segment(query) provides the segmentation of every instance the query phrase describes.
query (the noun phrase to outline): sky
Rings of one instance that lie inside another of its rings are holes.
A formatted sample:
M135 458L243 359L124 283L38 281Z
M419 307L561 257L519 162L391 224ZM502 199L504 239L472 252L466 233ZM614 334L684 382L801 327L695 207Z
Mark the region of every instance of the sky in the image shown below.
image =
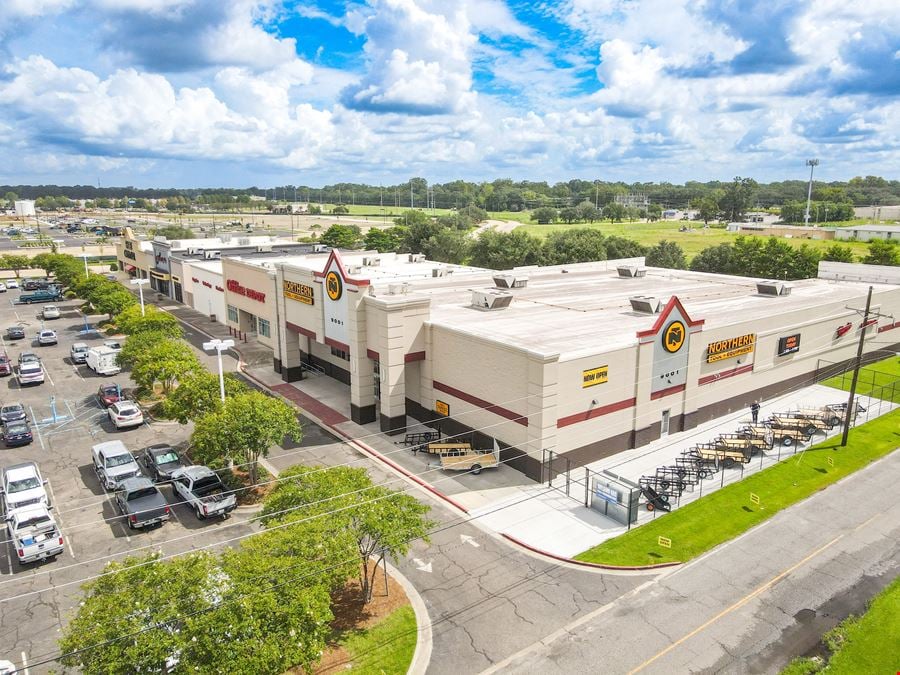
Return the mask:
M738 174L762 181L808 178L806 159L819 158L816 177L838 181L857 175L900 176L900 7L895 0L363 0L0 0L0 182L10 184L87 184L163 187L318 185L336 182L398 183L417 175L431 182L504 178L553 182L567 179L646 181L729 180Z

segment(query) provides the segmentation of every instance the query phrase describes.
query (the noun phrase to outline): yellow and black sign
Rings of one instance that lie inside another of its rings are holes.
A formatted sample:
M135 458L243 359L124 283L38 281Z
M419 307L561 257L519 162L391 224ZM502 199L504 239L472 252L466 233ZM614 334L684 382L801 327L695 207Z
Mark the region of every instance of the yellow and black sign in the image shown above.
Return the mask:
M314 305L314 289L310 286L291 281L284 280L283 285L283 293L285 297L298 301L304 304L310 305Z
M759 505L760 503L760 499L758 495L756 494L751 492L750 495L750 499L751 503L755 505Z
M445 416L449 416L450 411L448 403L436 399L435 404L435 411L439 414Z
M663 333L663 346L666 351L670 353L675 353L679 351L685 342L686 336L686 329L684 323L679 320L675 320L667 325Z
M583 388L586 388L608 382L608 365L597 367L583 371Z
M732 358L751 353L755 350L756 334L747 334L741 336L718 341L709 344L707 348L707 362L711 363Z
M661 536L658 536L658 545L664 548L671 549L672 544L672 540L669 538Z
M332 301L336 301L340 299L342 295L343 282L339 274L333 270L327 273L325 280L325 287L327 295Z

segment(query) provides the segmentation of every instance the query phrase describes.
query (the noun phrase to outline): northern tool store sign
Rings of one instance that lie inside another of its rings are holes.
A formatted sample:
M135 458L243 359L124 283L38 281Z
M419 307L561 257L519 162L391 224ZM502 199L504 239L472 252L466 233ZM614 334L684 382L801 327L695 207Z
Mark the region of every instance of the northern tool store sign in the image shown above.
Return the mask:
M756 340L756 334L747 334L740 336L731 338L710 343L707 348L707 362L711 363L729 359L748 354L754 351Z

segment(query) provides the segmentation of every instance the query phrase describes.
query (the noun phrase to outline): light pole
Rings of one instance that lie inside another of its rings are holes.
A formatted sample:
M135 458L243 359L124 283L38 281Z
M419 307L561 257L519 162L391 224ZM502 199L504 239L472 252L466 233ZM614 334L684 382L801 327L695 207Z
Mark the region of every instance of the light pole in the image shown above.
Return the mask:
M219 373L220 395L223 404L225 400L225 395L224 378L222 360L222 352L234 346L234 340L228 339L224 340L218 339L214 339L210 341L203 343L203 349L207 351L213 350L217 351Z
M137 285L139 289L140 304L142 317L145 316L145 308L143 292L143 286L149 283L150 279L144 279L140 278L138 279L132 279L130 282L131 285Z
M811 194L814 168L819 164L819 159L806 159L806 165L810 167L810 176L808 190L808 196L807 205L804 218L804 222L805 226L808 226L810 217Z
M88 254L84 254L80 257L82 257L84 262L85 275L89 277L89 272L87 260L88 260Z

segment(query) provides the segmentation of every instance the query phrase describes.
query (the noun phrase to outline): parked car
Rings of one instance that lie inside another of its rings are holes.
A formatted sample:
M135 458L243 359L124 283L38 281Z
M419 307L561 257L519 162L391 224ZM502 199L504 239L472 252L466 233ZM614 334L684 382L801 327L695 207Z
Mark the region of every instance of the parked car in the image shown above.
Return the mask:
M99 375L113 375L122 371L116 360L117 352L104 346L91 347L88 351L85 362L88 367Z
M18 361L19 365L27 363L40 363L41 361L40 357L36 353L29 351L24 351L19 354Z
M7 291L7 287L5 283L0 282L0 292L5 292Z
M45 305L42 310L42 318L45 320L58 319L61 315L60 309L54 305Z
M45 374L41 362L39 361L29 361L20 363L18 370L18 380L20 385L33 384L42 384L45 379Z
M7 423L3 429L3 436L5 447L16 447L30 444L34 439L28 423L24 420Z
M50 514L50 508L42 504L37 504L14 511L6 517L8 534L20 564L24 564L56 556L64 551L62 534Z
M97 393L98 399L103 407L107 408L113 404L123 400L125 400L120 386L115 383L107 383L100 386Z
M50 282L46 280L42 279L29 279L24 281L22 285L22 289L26 291L30 291L42 289L45 289L51 286Z
M7 289L18 289L19 285L17 280L12 279L5 282Z
M236 508L236 498L233 493L229 493L217 474L207 467L203 466L193 465L174 471L171 476L174 490L194 511L197 518L202 520L212 516L220 516L224 518Z
M25 336L25 330L20 326L12 326L7 329L7 338L12 340L23 339Z
M120 342L115 340L110 341L104 341L103 346L117 353L122 350L122 346Z
M95 471L102 486L108 491L120 489L122 482L129 478L141 475L140 468L132 455L121 441L110 441L98 444L92 447L92 457Z
M73 364L82 364L86 362L87 354L89 348L87 344L78 342L80 343L74 343L70 348L70 358Z
M148 478L140 476L124 480L121 484L121 489L116 492L115 498L116 504L120 512L125 518L129 528L133 529L147 527L163 523L169 519L170 512L167 501L155 484Z
M24 406L20 403L10 403L0 407L0 421L4 425L8 424L8 423L26 419L27 417Z
M126 400L121 400L110 405L107 412L111 422L115 425L116 429L119 429L140 426L144 421L142 413L134 402Z
M185 466L185 464L174 448L166 444L157 444L148 447L143 450L140 456L140 460L146 469L151 479L158 482L170 481L173 472Z
M56 332L52 330L41 330L38 335L38 342L40 346L47 346L54 345L58 344L58 338Z
M20 294L18 302L24 304L28 304L51 301L59 301L62 297L62 292L60 288L56 286L51 287Z
M46 489L47 481L42 478L38 466L33 462L24 462L4 468L2 474L2 485L1 489L3 500L4 512L9 513L17 509L37 504L51 505Z
M12 365L10 361L9 357L5 350L1 350L0 353L0 376L5 375L10 375L12 372Z

